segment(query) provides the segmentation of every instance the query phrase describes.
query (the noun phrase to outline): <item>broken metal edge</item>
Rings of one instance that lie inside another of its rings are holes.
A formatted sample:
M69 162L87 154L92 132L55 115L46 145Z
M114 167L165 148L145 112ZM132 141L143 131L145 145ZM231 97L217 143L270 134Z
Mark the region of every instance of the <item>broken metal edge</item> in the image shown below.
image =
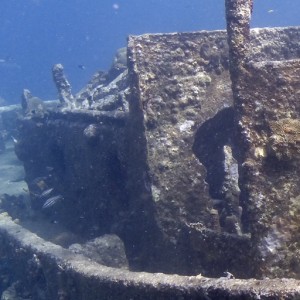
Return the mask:
M138 35L129 35L128 38L130 40L134 40L143 39L154 36L163 36L161 37L168 36L175 36L189 34L191 35L196 34L196 35L203 34L209 34L214 33L218 34L219 33L223 34L227 34L227 30L223 29L219 29L215 30L203 30L195 31L181 32L161 33L150 33ZM300 26L279 26L277 27L256 27L250 28L250 33L254 35L256 35L259 33L269 32L276 31L294 30L298 31L300 30Z
M1 213L0 218L0 231L1 249L13 259L24 262L28 261L28 257L35 257L39 259L41 268L47 268L46 272L50 271L52 275L48 280L56 282L55 273L59 277L62 273L68 281L72 281L77 290L76 299L110 299L128 299L129 295L134 299L164 299L200 299L220 299L220 297L230 297L230 299L239 299L244 296L248 299L300 299L300 280L290 279L266 279L262 280L250 279L230 279L223 277L217 279L200 276L185 276L156 273L137 272L107 267L94 262L84 256L76 254L60 246L44 240L21 226L15 223L7 213ZM60 287L47 282L48 286L55 289ZM20 270L21 274L26 274L26 269ZM58 294L59 290L50 292ZM66 287L66 294L69 288Z
M124 124L128 117L128 113L127 112L119 111L113 110L115 111L97 111L89 110L77 109L73 109L69 111L68 110L60 111L48 111L48 114L49 118L54 119L58 119L62 118L71 121L77 121L79 117L82 120L89 121L93 121L97 120L99 122L103 121L103 122L107 121L105 122L119 123Z

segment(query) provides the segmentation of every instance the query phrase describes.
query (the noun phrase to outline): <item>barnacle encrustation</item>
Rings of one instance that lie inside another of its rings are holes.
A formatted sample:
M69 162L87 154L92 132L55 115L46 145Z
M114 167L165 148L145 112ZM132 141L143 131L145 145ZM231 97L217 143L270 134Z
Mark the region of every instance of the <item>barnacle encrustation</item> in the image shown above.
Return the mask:
M277 121L270 121L269 126L271 131L271 135L268 142L268 153L275 155L279 159L295 159L300 158L300 119L283 118Z

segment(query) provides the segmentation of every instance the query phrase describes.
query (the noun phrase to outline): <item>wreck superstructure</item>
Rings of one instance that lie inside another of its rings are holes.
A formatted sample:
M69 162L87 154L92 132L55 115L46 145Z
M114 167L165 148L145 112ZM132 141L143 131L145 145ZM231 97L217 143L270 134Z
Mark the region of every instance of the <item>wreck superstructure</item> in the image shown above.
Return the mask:
M237 1L227 1L229 47L225 31L144 35L129 37L127 52L127 66L117 61L109 73L97 73L82 91L73 96L61 65L54 66L53 75L61 101L46 105L25 91L23 97L23 116L18 119L18 135L15 147L19 159L23 162L33 210L60 224L87 240L107 234L117 235L124 243L129 270L109 268L92 263L83 267L86 258L80 256L72 258L72 251L47 243L43 249L43 240L32 237L32 247L23 236L31 234L2 214L1 221L2 254L11 251L10 260L20 262L17 274L22 274L29 264L46 275L44 284L48 286L48 297L57 298L58 292L76 299L83 299L85 286L91 284L94 275L98 279L94 284L99 296L123 299L117 291L126 291L135 299L146 299L144 293L151 297L182 297L188 299L219 299L218 297L280 297L295 298L299 296L299 248L297 235L299 230L298 157L298 91L299 27L254 29L249 36L250 1L243 0L236 7ZM45 210L39 194L51 187L63 200ZM146 274L141 271L186 275L158 275ZM17 254L13 249L25 249ZM275 279L254 280L268 277ZM276 288L269 288L270 281ZM35 254L38 260L31 260Z

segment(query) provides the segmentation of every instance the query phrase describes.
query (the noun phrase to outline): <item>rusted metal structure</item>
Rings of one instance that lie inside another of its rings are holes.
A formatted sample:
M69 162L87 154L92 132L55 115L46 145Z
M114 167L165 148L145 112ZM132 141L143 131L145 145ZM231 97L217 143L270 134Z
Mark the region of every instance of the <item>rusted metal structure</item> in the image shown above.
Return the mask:
M240 172L241 202L244 209L243 223L244 227L251 235L255 254L256 276L289 277L300 277L300 254L299 233L300 225L299 218L300 214L299 189L299 130L300 126L299 115L299 87L300 63L298 59L291 59L282 61L272 60L259 61L251 59L249 27L252 1L237 1L227 0L226 5L229 48L231 66L230 70L232 81L236 128L238 128L238 145L240 152Z
M97 73L84 89L74 96L60 64L54 67L53 76L60 95L60 104L45 105L26 91L23 96L24 115L18 121L19 135L15 146L17 155L24 164L34 214L63 225L85 240L107 234L117 234L124 243L130 271L103 266L58 245L48 242L22 227L24 220L14 212L14 207L7 205L7 199L2 201L2 209L6 208L20 224L15 224L7 214L0 215L1 258L4 262L9 261L16 274L14 280L25 282L33 298L42 293L46 299L238 299L298 299L300 294L299 233L298 149L300 132L298 120L299 28L257 29L250 31L249 24L253 1L241 0L226 0L227 27L228 37L225 31L144 35L129 37L127 52L127 67L120 64L108 73ZM64 199L43 211L42 194L50 188ZM23 278L30 270L32 278ZM7 265L0 263L4 272Z

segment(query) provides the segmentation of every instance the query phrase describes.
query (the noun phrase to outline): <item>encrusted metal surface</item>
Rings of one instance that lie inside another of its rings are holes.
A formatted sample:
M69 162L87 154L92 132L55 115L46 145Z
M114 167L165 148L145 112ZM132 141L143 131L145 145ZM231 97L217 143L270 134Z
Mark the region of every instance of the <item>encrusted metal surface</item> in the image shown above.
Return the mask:
M230 299L300 299L300 286L299 281L291 279L259 280L251 279L247 280L233 279L229 276L216 279L207 278L200 275L196 276L188 276L168 275L160 273L131 272L123 269L116 269L100 265L83 256L74 254L70 251L42 239L16 224L6 214L0 214L0 263L5 259L10 261L10 267L14 270L13 274L21 283L24 291L35 299L70 299L75 300L120 299L189 299L205 300ZM7 268L0 264L0 270L2 275L6 274ZM40 276L38 281L36 276Z
M243 77L245 85L242 94L242 105L238 111L240 117L239 124L242 130L242 134L245 145L244 161L242 171L244 180L240 182L245 201L244 225L248 228L257 247L257 267L262 275L276 277L293 277L300 278L300 246L299 241L300 223L299 219L300 215L298 199L300 194L299 183L300 174L299 170L300 146L299 142L300 116L299 96L300 60L289 60L291 61L256 63L249 66L249 76Z
M239 132L240 171L241 203L243 207L242 223L244 231L248 231L251 237L254 252L253 261L256 276L285 277L291 277L300 278L300 248L299 237L300 227L298 198L300 194L299 183L299 149L300 110L299 101L300 60L290 60L274 61L284 48L289 54L284 54L284 59L291 58L299 58L299 51L295 51L294 45L298 42L298 35L289 35L288 48L282 46L283 40L281 40L281 51L268 51L271 55L262 59L256 56L257 50L253 51L252 57L249 33L252 0L226 0L226 11L230 59L230 70L232 81L236 127ZM269 45L275 42L270 38Z

